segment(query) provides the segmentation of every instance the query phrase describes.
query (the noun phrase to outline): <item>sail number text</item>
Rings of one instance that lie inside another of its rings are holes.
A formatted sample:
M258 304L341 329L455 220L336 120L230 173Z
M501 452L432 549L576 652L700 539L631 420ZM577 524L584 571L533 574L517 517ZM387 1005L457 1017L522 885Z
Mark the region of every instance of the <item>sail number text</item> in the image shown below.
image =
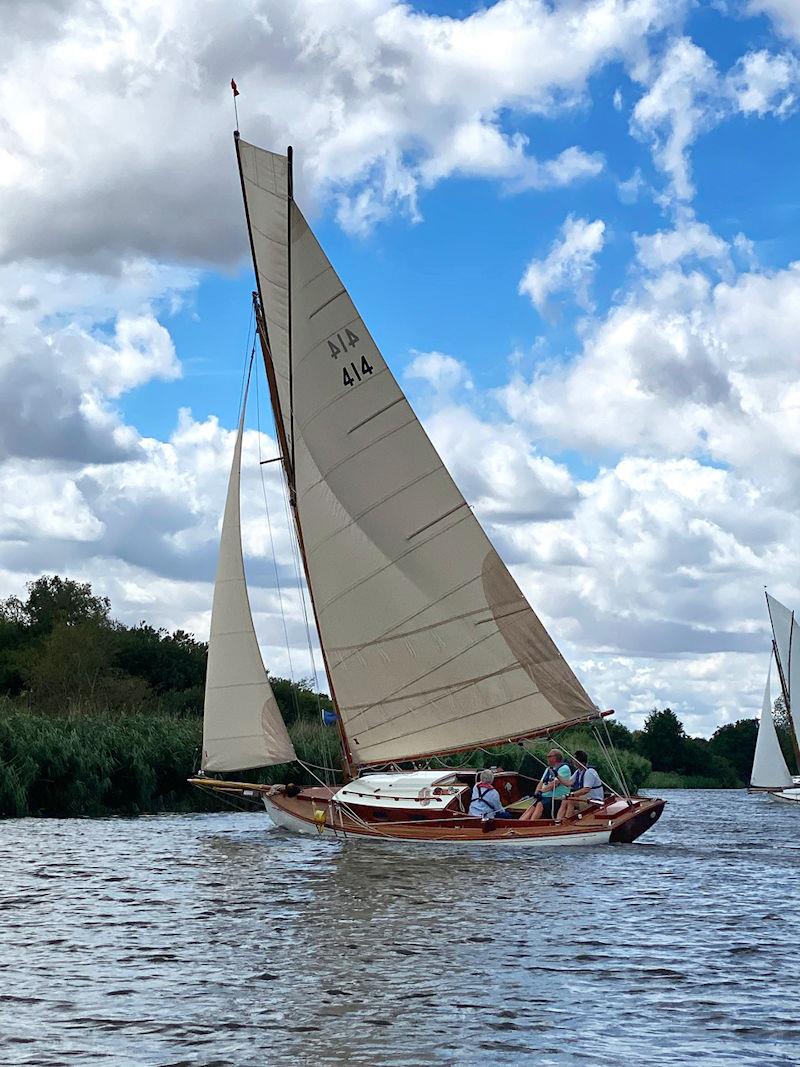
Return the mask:
M335 334L327 341L331 358L337 360L342 356L347 360L351 350L356 348L360 339L353 331L348 328ZM343 385L350 387L363 380L365 376L372 374L374 369L365 355L361 355L360 363L357 358L341 364Z

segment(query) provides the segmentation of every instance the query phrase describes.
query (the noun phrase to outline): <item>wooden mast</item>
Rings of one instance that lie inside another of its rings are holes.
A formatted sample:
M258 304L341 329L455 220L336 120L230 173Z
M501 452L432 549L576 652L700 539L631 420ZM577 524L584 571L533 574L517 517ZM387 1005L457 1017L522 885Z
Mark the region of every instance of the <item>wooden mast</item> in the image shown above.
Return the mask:
M765 594L770 622L773 633L773 639L772 643L773 653L777 667L789 727L789 731L798 772L800 774L800 746L794 724L789 689L779 654L777 642L768 598L765 589ZM792 632L794 624L794 613L792 611L789 634L789 668L791 672L791 658Z
M324 644L321 639L319 620L309 572L302 530L298 512L294 461L295 457L294 442L291 308L291 210L293 201L292 146L287 149L287 226L288 292L289 381L290 403L289 420L290 432L288 436L282 413L277 381L264 311L264 305L256 256L239 145L239 131L235 130L234 138L248 233L256 280L257 289L253 294L254 313L269 387L271 403L294 523L296 536L309 594L331 698L335 710L346 776L350 779L354 777L353 761L342 719Z

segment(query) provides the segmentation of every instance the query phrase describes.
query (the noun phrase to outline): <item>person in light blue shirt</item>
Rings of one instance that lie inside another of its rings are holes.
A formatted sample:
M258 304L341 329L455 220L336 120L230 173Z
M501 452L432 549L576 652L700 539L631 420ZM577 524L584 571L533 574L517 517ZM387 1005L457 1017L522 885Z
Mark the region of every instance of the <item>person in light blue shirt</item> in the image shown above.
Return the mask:
M559 749L551 749L547 756L548 766L534 793L534 803L520 816L520 821L533 821L545 817L555 819L564 799L569 796L572 773L570 768L563 760L563 755Z
M486 818L512 818L515 817L504 808L498 792L494 785L494 774L492 770L486 769L481 772L479 779L473 787L469 809L469 815Z

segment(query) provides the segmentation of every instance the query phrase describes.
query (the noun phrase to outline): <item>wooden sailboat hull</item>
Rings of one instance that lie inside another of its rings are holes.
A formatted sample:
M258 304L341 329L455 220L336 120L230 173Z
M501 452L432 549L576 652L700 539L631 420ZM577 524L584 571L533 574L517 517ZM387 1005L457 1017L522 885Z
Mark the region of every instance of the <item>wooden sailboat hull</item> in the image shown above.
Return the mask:
M449 815L442 818L380 820L362 816L352 808L346 808L332 800L332 791L320 787L304 790L292 798L281 792L263 796L264 806L277 826L288 831L314 835L327 834L362 840L385 840L449 844L507 844L533 846L569 846L614 843L631 843L653 826L663 811L665 801L646 798L633 798L615 801L598 812L577 817L558 825L549 820L522 822L518 820L496 820L491 829L486 830L479 818Z
M766 795L769 799L786 803L793 803L800 804L800 786L795 786L782 789L749 789L748 791L752 793L757 793L762 795Z

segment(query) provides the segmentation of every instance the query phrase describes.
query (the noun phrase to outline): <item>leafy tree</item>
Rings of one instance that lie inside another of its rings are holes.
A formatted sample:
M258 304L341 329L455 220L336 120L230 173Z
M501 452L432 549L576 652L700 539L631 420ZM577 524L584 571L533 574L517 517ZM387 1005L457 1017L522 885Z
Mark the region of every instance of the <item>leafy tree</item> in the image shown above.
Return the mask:
M643 730L637 736L637 748L642 755L649 760L655 771L671 771L679 769L683 766L687 739L683 725L671 709L658 710L654 708L646 718Z
M759 723L754 719L741 719L734 723L726 724L715 731L709 742L709 747L714 756L724 758L733 767L739 780L744 783L749 781L751 772Z
M142 621L137 627L117 626L116 633L114 663L123 672L144 679L156 693L162 694L168 691L181 691L204 686L207 655L207 644L195 640L193 636L180 630L172 634L163 629L156 629Z
M0 604L0 692L16 695L21 692L23 685L23 676L20 670L18 660L19 654L26 642L26 631L24 625L14 619L13 615L4 613L4 605Z
M27 688L29 701L38 710L59 714L99 710L140 707L152 697L150 687L143 680L123 675L111 666L113 630L86 621L72 624L58 622L47 636L23 651L17 659Z
M36 635L47 635L59 622L69 627L87 622L101 627L109 624L110 601L107 597L98 597L93 594L89 583L79 583L69 579L45 575L27 584L28 596L24 603L14 596L3 602L0 612L4 617L12 619L28 628Z

